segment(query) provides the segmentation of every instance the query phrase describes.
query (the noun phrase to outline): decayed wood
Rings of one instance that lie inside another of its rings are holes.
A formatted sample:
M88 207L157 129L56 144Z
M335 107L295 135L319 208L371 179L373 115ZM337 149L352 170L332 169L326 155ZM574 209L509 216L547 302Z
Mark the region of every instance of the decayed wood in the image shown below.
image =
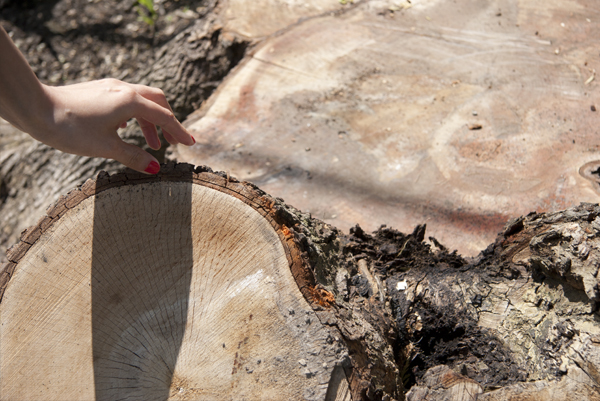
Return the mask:
M562 212L533 214L509 222L493 244L475 260L467 260L449 251L434 238L429 238L437 249L433 251L425 240L425 226L419 226L409 236L383 226L371 236L356 226L348 236L340 236L341 246L332 274L323 276L336 297L336 309L369 312L345 318L338 326L356 319L372 323L371 331L386 327L385 318L390 319L388 338L394 349L395 374L400 386L411 387L406 396L408 400L521 400L556 399L565 400L600 399L600 339L598 259L600 255L600 205L582 204ZM368 341L362 341L362 352L355 349L354 356L368 354ZM383 399L383 395L365 392L365 399Z
M136 174L102 175L58 200L32 228L25 231L0 265L1 361L0 388L34 400L42 398L31 385L63 391L58 398L118 398L151 389L155 398L190 399L209 395L263 399L390 400L403 398L402 386L409 387L408 400L592 400L600 398L598 306L598 206L586 205L556 214L534 214L510 223L497 241L474 262L442 249L434 253L424 241L424 227L408 236L385 228L370 236L357 227L349 236L225 174L214 175L205 169L170 165L158 179ZM503 133L523 121L553 139L557 130L522 117L512 104L497 110L515 110L516 123L507 115L474 115L466 96L487 97L490 104L508 105L497 83L457 81L448 78L429 80L406 76L401 63L353 69L373 51L395 55L397 39L384 52L363 41L379 32L398 38L414 53L419 44L448 34L460 47L465 28L462 21L445 18L454 4L435 4L435 14L456 24L433 36L428 5L418 5L401 16L384 2L365 2L341 17L323 16L268 39L189 123L196 128L219 127L209 142L229 141L223 152L240 174L266 183L272 171L331 185L332 170L356 157L324 157L325 173L315 176L313 162L303 156L296 167L280 152L296 143L304 156L315 154L319 147L302 145L316 130L331 131L343 144L358 141L378 153L394 134L389 126L413 128L413 119L395 111L421 107L433 97L432 108L447 116L440 132L448 148L466 143L460 160L490 169L506 147L487 147L486 131ZM220 10L223 20L208 18L195 22L158 50L156 63L141 69L135 80L163 87L180 116L203 101L256 37L270 34L302 16L314 16L338 6L336 1L310 2L308 10L255 27L249 23L253 12L264 9L256 2L243 9L232 0ZM0 121L2 243L14 243L16 228L34 223L47 203L102 168L115 171L117 164L56 153L32 141ZM281 244L264 268L237 271L228 286L221 287L197 266L212 253L214 263L260 261L255 255L238 251L245 241L237 241L223 254L212 250L223 241L214 237L201 252L201 238L232 215L206 220L186 209L188 199L201 199L204 212L220 202L246 219L244 205L258 213L258 233L246 230L252 241L273 229L270 245ZM555 168L572 165L552 190L535 194L544 207L568 204L562 187L569 186L571 199L594 199L598 164L586 144L594 132L579 115L589 109L587 95L571 103L560 126L578 132L572 142L560 136L560 149L585 151L585 158L564 151L567 163L555 163ZM532 2L519 14L507 13L512 31L499 36L536 50L545 69L554 64L565 85L594 92L585 68L565 51L563 63L543 39L522 38L516 20L539 20ZM137 189L144 193L141 205L150 205L142 221L165 230L142 233L126 223L138 212L128 201ZM276 158L267 159L242 138L260 122L258 147L274 146ZM359 219L346 194L334 213L318 214L330 218L342 213L354 223ZM313 68L320 58L338 66L336 79L315 79L314 74L328 70ZM547 37L558 30L561 7L554 5L541 34ZM282 325L269 325L270 312L256 312L256 304L248 295L270 302ZM211 335L220 328L191 325L206 316L226 316L218 323L228 334ZM411 166L407 181L410 188L440 173L431 169L415 175ZM498 20L493 4L478 9L483 19L462 15L468 22ZM293 43L305 44L312 34L320 46L301 46L308 56L287 58ZM215 305L235 292L236 308L201 308L205 301ZM139 318L127 331L115 317L121 310ZM439 146L432 151L443 175L456 167L443 159ZM476 137L452 143L449 132L465 133L476 125ZM468 224L478 242L483 223L499 224L499 217ZM56 255L44 252L60 234L65 238ZM566 105L544 102L542 117ZM392 83L404 94L409 85L408 102L393 96ZM174 200L174 209L151 206L164 199ZM375 91L360 100L357 84ZM243 165L240 147L250 158L252 170ZM256 356L265 338L272 338L267 351ZM335 34L325 41L319 31L333 28ZM382 165L385 182L397 173ZM473 216L450 214L452 223ZM483 44L498 40L479 32ZM370 130L363 139L354 135L366 126ZM272 273L289 269L293 279ZM483 124L462 125L466 120L485 120ZM275 130L294 133L293 142ZM210 371L198 379L202 362ZM376 143L364 140L372 134L383 140ZM281 103L273 107L264 91ZM465 106L454 111L452 98ZM107 224L95 223L96 211ZM66 269L79 257L79 268ZM34 327L28 334L12 329ZM112 209L117 197L123 210ZM492 54L475 52L458 58ZM330 108L320 114L316 103ZM279 146L269 133L286 142ZM506 82L515 82L508 69ZM92 202L94 213L83 211ZM405 192L408 187L386 185ZM129 233L120 242L118 232ZM488 123L498 130L485 131ZM20 295L25 301L11 304Z
M399 330L404 344L403 352L417 382L407 394L407 400L516 400L520 401L600 399L600 339L598 259L600 255L600 206L582 203L579 207L548 214L532 214L509 223L502 234L477 260L470 263L459 260L453 265L446 262L412 269L406 272L392 274L388 281ZM460 375L460 382L469 383L470 391L461 391L447 383L448 375Z
M477 400L483 390L479 383L456 372L444 365L439 365L427 371L423 378L423 380L426 386L420 386L412 389L407 400L418 400L422 401L433 400L472 401Z

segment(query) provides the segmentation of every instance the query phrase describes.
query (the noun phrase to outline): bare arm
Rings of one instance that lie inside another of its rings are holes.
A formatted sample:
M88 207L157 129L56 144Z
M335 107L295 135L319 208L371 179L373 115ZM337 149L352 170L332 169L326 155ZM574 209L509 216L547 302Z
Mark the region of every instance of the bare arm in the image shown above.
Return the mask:
M169 143L191 145L196 142L174 116L164 94L160 89L109 79L59 87L46 86L39 81L24 58L1 26L0 29L0 116L41 142L65 152L81 155L114 159L133 169L150 173L158 172L158 163L155 158L138 147L123 142L117 134L117 128L125 126L129 119L137 118L148 145L154 149L161 148L156 126L162 127L165 138Z
M33 110L50 110L50 102L45 95L43 87L22 55L10 39L2 27L0 27L0 53L2 60L0 64L0 115L16 127L22 130L27 126L26 122L29 121L34 124L41 124L43 116L36 114Z

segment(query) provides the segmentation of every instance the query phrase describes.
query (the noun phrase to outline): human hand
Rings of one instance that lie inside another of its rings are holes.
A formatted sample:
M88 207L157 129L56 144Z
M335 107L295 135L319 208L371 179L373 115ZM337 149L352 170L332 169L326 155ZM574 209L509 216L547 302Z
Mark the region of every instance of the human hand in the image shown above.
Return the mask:
M48 145L65 152L84 156L110 158L116 160L137 171L156 174L160 168L157 159L138 147L124 142L117 134L117 129L126 127L128 119L136 118L141 128L146 141L150 148L159 149L161 145L156 126L160 126L167 141L174 145L180 143L190 146L196 142L175 117L161 89L127 83L113 79L106 79L59 87L43 86L48 101L41 119L25 129L30 135Z

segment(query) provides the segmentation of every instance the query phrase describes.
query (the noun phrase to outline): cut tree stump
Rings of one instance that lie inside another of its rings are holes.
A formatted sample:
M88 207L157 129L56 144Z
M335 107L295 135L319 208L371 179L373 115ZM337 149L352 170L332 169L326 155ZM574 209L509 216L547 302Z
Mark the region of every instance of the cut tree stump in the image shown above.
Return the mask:
M293 200L294 205L345 231L358 223L369 232L386 223L404 232L426 222L431 234L463 255L475 256L491 242L507 220L533 211L544 212L563 210L584 201L599 202L600 186L596 103L600 93L596 71L600 71L596 37L600 36L600 12L596 0L548 1L536 0L454 1L396 0L355 1L323 15L313 15L270 36L252 48L207 101L187 118L187 127L197 140L196 146L175 146L172 157L180 162L205 163L260 186L274 196ZM264 22L240 7L233 24L225 24L225 32L237 34L254 25L258 31ZM264 3L265 15L273 13L265 0L244 3Z
M290 209L249 184L188 165L168 165L157 178L138 174L101 175L60 199L39 223L22 234L22 242L11 248L1 276L0 391L3 400L130 399L150 400L237 399L255 400L310 399L351 400L344 368L351 372L347 347L340 332L328 325L335 322L332 294L318 286L292 230L285 225Z
M331 401L368 400L479 401L600 400L600 290L598 272L600 261L600 205L586 204L557 213L533 214L510 221L492 244L476 258L467 260L430 237L435 249L425 241L425 226L418 226L408 235L384 226L371 235L356 226L347 235L249 184L203 167L167 164L156 177L136 173L102 174L61 198L36 225L23 232L20 243L10 248L0 272L0 398L12 400L310 400Z

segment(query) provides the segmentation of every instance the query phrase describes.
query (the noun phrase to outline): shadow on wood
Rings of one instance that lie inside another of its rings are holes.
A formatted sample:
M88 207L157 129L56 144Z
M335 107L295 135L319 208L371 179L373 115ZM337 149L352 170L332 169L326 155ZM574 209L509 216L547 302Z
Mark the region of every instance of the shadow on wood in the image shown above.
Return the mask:
M95 400L168 400L171 393L177 393L177 389L171 386L187 324L190 286L194 266L192 232L192 181L164 184L126 185L102 192L98 187L93 202L93 220L91 282L91 318ZM79 236L71 241L66 238L61 239L78 248L87 246ZM75 229L68 234L77 236L79 230ZM90 223L79 220L79 226Z
M338 332L321 323L309 302L330 307L326 291L317 288L288 229L276 221L274 200L259 190L226 176L188 165L168 165L158 178L132 173L99 176L61 199L36 226L23 233L22 242L8 251L9 264L3 265L0 340L1 363L0 388L3 398L30 400L94 399L99 400L134 399L146 400L229 399L267 400L288 399L324 400L333 369L338 365L337 386L345 380L341 366L347 367L347 352Z

